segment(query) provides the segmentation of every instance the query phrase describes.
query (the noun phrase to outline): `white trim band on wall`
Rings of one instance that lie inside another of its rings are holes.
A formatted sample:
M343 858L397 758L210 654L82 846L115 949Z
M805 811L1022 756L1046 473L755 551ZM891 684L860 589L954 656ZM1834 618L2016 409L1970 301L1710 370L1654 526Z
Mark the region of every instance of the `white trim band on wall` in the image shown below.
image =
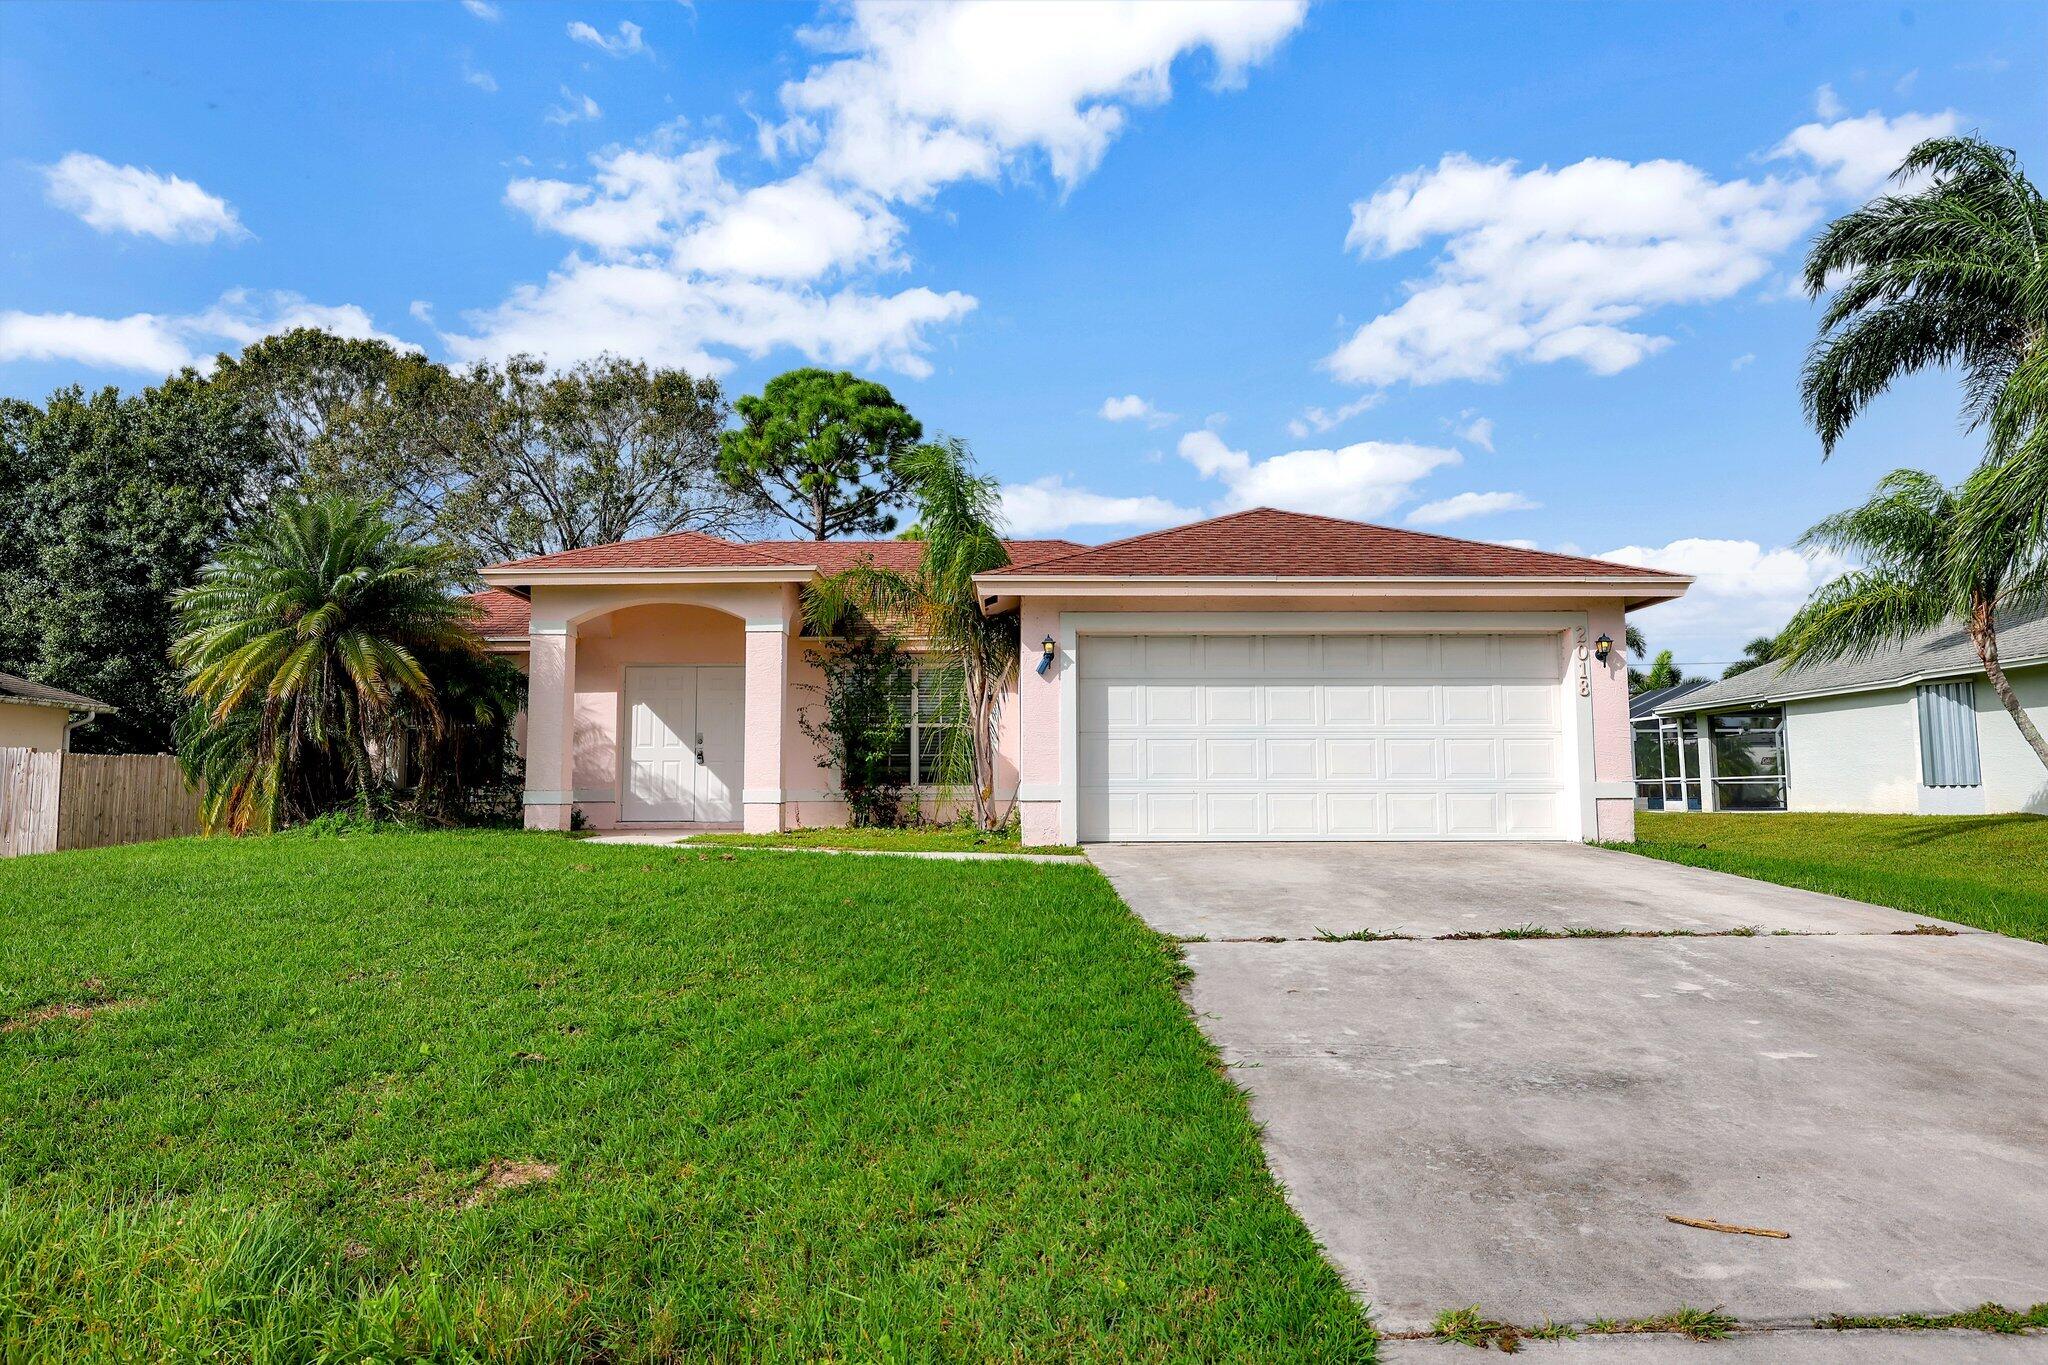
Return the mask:
M788 634L788 622L779 620L771 621L748 620L745 625L745 633L767 633Z
M1635 784L1630 781L1601 781L1592 783L1592 794L1597 799L1628 799L1633 800L1636 794Z
M577 799L573 791L547 790L528 790L523 793L523 804L531 806L562 806L575 804Z
M780 804L785 797L780 789L744 789L742 795L743 804Z
M1059 783L1021 783L1016 793L1016 800L1035 802L1056 802L1062 799L1062 791Z

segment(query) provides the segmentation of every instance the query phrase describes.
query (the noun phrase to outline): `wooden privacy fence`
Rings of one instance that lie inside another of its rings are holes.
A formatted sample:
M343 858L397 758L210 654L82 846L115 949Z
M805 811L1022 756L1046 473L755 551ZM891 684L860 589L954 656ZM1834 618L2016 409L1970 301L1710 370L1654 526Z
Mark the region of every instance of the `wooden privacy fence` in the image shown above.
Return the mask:
M199 833L199 795L187 786L176 757L165 755L94 755L0 747L0 857L107 846Z

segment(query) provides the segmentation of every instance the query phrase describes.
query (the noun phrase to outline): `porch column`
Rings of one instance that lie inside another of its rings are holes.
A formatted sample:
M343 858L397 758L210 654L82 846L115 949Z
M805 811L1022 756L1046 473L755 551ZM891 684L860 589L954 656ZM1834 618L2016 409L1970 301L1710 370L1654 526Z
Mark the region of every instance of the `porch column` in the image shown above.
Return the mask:
M744 668L744 700L743 829L750 833L774 833L783 828L783 733L788 706L789 615L786 611L774 619L763 619L750 615L746 624Z
M576 645L574 625L534 625L529 634L528 706L524 749L525 780L524 823L529 830L569 830L572 821L574 764Z

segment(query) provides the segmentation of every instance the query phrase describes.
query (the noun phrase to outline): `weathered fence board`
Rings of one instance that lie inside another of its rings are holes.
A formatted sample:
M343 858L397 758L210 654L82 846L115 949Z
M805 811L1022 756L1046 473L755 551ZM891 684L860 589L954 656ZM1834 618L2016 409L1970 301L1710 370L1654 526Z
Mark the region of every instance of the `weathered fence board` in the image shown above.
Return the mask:
M199 797L186 784L176 758L165 755L97 755L0 748L0 857L68 849L100 847L193 834L199 832Z

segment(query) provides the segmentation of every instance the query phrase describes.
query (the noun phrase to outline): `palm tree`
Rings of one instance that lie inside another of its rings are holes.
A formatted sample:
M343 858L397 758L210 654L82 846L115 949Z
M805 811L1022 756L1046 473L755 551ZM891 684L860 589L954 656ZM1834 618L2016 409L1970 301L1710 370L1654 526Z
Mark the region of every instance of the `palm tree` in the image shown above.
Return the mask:
M371 792L383 753L388 761L403 733L439 738L448 718L423 658L481 655L467 604L451 596L458 555L449 548L411 544L370 504L337 498L283 505L229 546L176 601L184 633L172 647L195 705L179 725L179 745L188 775L205 786L205 816L210 829L267 830ZM465 695L464 706L474 712L478 699Z
M996 528L1000 502L995 481L974 474L966 444L953 440L914 449L899 464L918 498L923 550L916 570L907 574L864 562L813 583L805 592L805 613L814 623L837 623L856 613L887 624L914 646L920 645L959 670L960 694L956 703L964 740L958 761L972 793L972 816L981 828L995 830L1007 821L1008 809L998 810L994 799L996 730L1002 696L1015 682L1019 658L1018 622L1014 615L991 617L983 614L973 578L1008 564L1008 555Z
M1735 677L1776 661L1779 657L1777 636L1759 636L1752 639L1743 646L1741 657L1727 666L1722 675L1723 679Z
M2048 766L2048 745L2016 696L1999 662L1996 629L1997 614L2037 607L2048 593L2048 559L2026 516L2001 513L1997 486L2002 469L1988 464L1952 491L1928 473L1903 468L1884 477L1866 503L1824 519L1804 535L1801 545L1827 547L1856 557L1864 566L1818 589L1781 634L1781 657L1790 664L1861 655L1952 620L1962 621L1997 696L2044 766Z
M2033 480L2043 481L2043 413L2048 410L2048 203L2020 169L2014 153L1972 136L1930 138L1911 150L1893 177L1897 183L1928 177L1921 189L1881 196L1830 224L1810 249L1803 278L1806 289L1815 299L1834 288L1803 374L1803 402L1828 455L1856 416L1899 378L1924 369L1956 366L1964 377L1964 414L1971 429L1988 425L1994 462L2024 461Z

